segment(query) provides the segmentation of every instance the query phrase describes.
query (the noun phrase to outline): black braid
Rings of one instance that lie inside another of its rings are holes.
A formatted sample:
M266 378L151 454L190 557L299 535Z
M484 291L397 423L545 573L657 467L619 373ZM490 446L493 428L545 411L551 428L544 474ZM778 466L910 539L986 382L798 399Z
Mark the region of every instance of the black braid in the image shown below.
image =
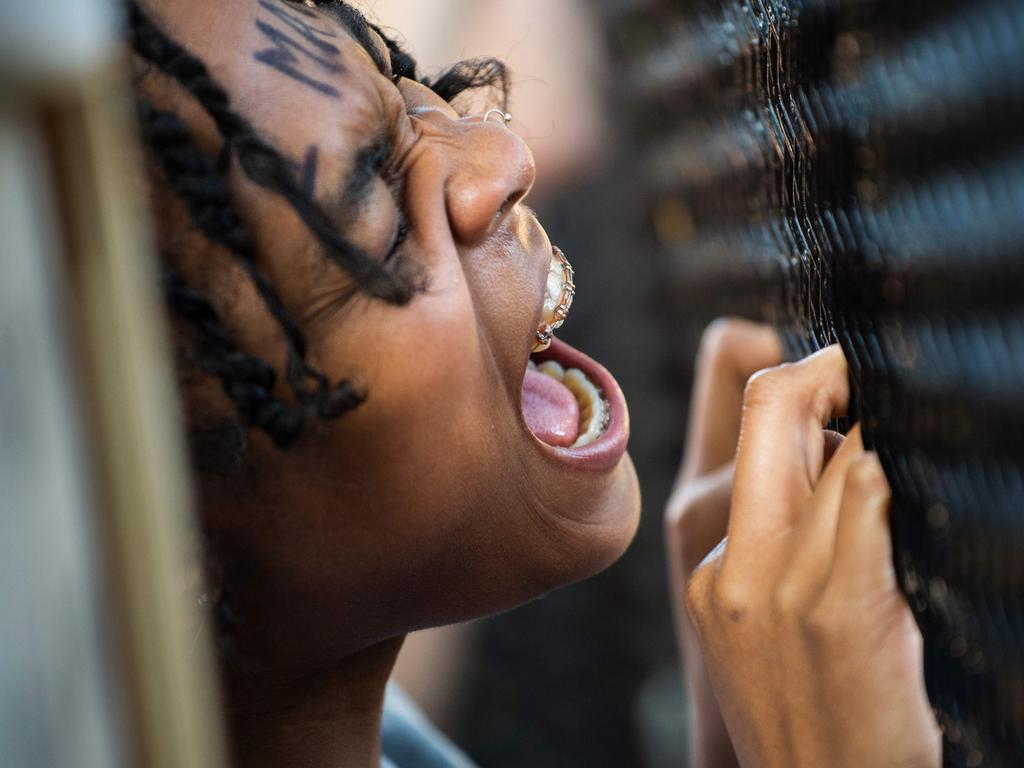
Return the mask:
M177 316L186 321L195 332L193 352L196 363L200 369L221 379L225 393L232 399L244 425L261 428L271 436L276 444L286 444L294 441L301 430L305 415L301 408L290 408L273 397L276 374L272 366L262 359L248 355L240 351L229 333L221 323L213 306L206 298L191 288L177 272L165 267L162 276L163 289L169 304Z
M192 221L208 238L228 249L249 277L269 310L284 332L288 350L287 379L295 395L300 401L311 404L320 415L333 415L327 412L332 405L329 382L325 376L306 362L306 342L303 333L287 312L276 290L257 265L255 248L246 228L232 205L230 191L214 163L197 149L185 124L173 113L157 110L147 103L140 101L138 108L143 137L162 167L168 186L188 207ZM312 378L317 390L311 393L306 384Z
M261 138L245 118L232 109L226 92L209 73L204 63L189 53L153 23L136 2L129 2L130 37L136 53L182 85L212 117L224 141L223 162L235 156L247 177L255 183L282 196L324 247L329 257L350 275L360 288L373 296L397 304L407 303L423 285L417 271L401 261L389 267L373 260L337 233L330 219L315 202L307 196L296 177L294 166Z
M278 447L290 445L301 435L306 421L306 407L302 404L291 406L273 396L276 377L274 368L263 360L240 351L230 334L220 321L215 309L207 299L189 286L181 275L168 267L163 270L162 279L165 296L175 314L188 323L194 332L193 354L197 365L203 371L220 378L225 392L232 401L244 425L261 429L269 435ZM336 388L332 405L337 414L357 406L362 398L350 385L344 383Z

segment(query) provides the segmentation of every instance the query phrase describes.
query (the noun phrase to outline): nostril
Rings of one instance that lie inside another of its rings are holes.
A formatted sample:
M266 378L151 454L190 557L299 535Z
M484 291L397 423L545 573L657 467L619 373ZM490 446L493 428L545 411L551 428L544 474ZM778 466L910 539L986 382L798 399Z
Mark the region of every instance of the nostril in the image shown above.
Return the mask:
M515 213L515 208L529 193L535 178L535 172L532 155L523 141L512 133L496 125L485 132L479 128L465 134L466 141L458 143L451 157L451 169L446 180L445 200L453 233L463 244L475 244L488 237Z
M495 218L499 219L509 212L517 203L525 197L527 190L523 189L520 189L509 195L502 203L499 207Z

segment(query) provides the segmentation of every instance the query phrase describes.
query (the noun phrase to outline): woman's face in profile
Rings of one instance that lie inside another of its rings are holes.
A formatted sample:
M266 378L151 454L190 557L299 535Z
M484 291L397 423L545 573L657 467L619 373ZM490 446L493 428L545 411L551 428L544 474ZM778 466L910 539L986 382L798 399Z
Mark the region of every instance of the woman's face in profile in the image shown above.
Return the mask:
M528 428L521 405L525 374L540 320L553 247L531 211L519 203L534 183L534 163L524 143L499 121L461 116L424 86L406 79L395 83L331 13L277 0L231 0L212 4L177 0L159 5L157 21L204 62L260 133L301 168L303 183L348 237L374 258L409 260L421 270L427 287L402 308L359 294L343 272L327 262L312 236L285 203L231 171L236 201L257 240L262 265L307 336L310 360L333 381L350 378L366 391L366 403L335 421L316 426L296 448L278 452L256 434L240 475L202 479L203 516L234 579L232 587L248 642L306 659L351 651L413 628L472 617L511 607L554 587L596 572L620 555L635 531L639 506L635 475L625 448L628 419L619 389L591 362L556 344L548 354L584 369L603 390L612 412L606 434L584 449L548 446ZM248 347L277 364L283 355L276 327L249 286L216 259L195 251L184 260L189 275L220 265L220 275L204 280L226 299L226 313ZM173 107L216 149L212 125L184 92L157 85L154 100ZM586 300L586 268L578 279Z

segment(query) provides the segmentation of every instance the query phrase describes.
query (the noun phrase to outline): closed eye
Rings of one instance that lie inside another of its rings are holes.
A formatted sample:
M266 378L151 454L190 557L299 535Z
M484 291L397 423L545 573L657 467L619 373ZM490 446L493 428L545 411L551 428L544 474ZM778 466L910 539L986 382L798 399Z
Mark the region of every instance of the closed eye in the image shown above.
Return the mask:
M391 261L399 255L402 247L408 238L409 232L405 217L400 210L395 233L392 243L384 259L387 263Z
M390 141L382 138L360 149L355 156L352 170L346 179L339 198L340 217L345 225L352 225L371 203L382 199L374 195L378 183L382 182L387 185L396 209L395 226L382 260L392 261L408 238L408 228L403 203L405 178L392 172L394 148Z

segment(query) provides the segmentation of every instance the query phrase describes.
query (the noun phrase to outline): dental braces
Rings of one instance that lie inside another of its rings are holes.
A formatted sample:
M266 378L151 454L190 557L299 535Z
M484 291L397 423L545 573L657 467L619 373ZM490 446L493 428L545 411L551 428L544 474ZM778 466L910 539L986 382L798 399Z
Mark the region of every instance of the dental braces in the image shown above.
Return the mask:
M575 296L574 271L571 265L560 248L553 246L553 253L557 259L563 271L563 288L559 303L555 308L553 321L549 324L543 324L536 332L537 345L534 351L539 351L547 348L550 344L556 330L564 323Z

